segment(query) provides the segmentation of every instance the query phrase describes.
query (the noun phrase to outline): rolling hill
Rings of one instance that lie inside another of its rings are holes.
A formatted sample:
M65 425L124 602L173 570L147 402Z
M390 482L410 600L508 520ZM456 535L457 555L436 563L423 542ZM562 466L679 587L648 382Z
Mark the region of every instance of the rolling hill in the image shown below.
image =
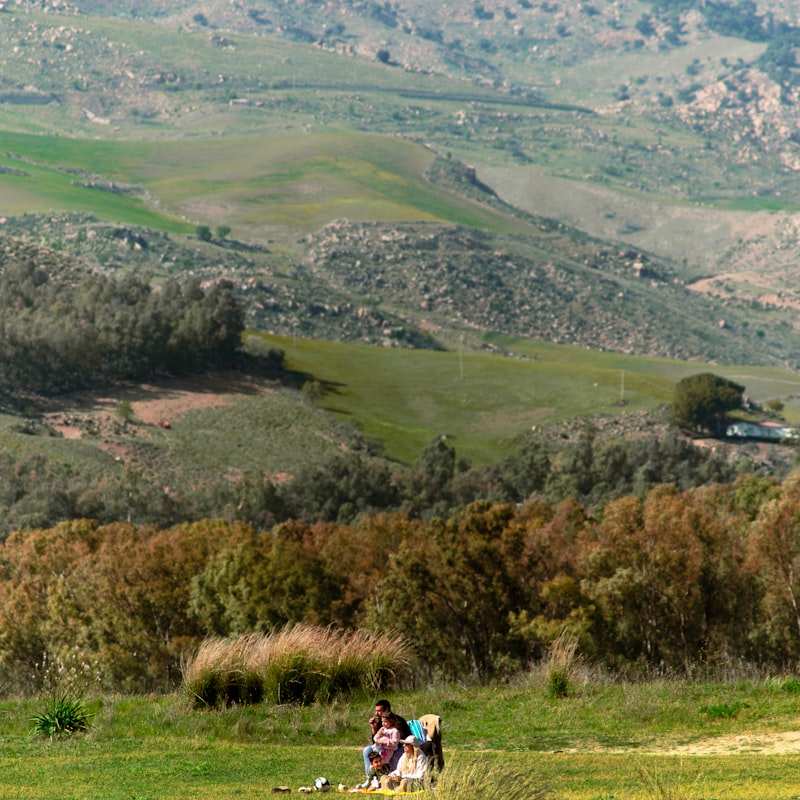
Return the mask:
M92 269L146 271L156 281L183 275L234 281L252 329L277 337L425 349L475 357L513 355L503 342L527 339L712 366L754 364L796 368L797 189L793 110L798 90L775 42L794 40L789 6L730 4L735 21L694 3L470 3L276 2L63 2L15 0L0 10L0 227L6 262L20 246L39 248L43 264L67 254ZM200 224L214 234L206 242L194 234Z

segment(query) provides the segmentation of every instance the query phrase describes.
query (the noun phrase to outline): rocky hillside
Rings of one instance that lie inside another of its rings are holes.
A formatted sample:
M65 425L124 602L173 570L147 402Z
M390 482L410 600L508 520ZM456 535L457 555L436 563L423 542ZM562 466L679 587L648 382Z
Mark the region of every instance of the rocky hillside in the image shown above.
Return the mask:
M196 237L177 237L141 228L105 224L84 215L41 218L30 216L5 221L0 269L13 258L28 257L53 273L66 269L131 270L161 276L198 277L207 283L223 278L233 283L247 310L247 326L287 336L294 335L387 346L443 348L465 338L469 346L485 346L485 333L501 333L620 352L724 363L785 363L791 359L795 340L790 326L775 326L767 337L753 324L753 310L690 291L676 276L672 264L647 253L589 237L554 221L532 218L538 236L503 235L451 225L332 222L304 240L302 259L288 265L264 248L254 248L232 240L199 241ZM59 248L42 248L42 239Z
M563 209L575 204L568 184L602 187L635 205L657 195L664 205L692 200L685 213L703 215L699 202L730 203L792 215L800 199L797 105L800 101L800 75L793 56L800 44L790 3L775 2L589 2L578 4L516 0L435 4L425 0L380 3L369 0L209 0L205 2L150 0L10 0L0 5L0 104L23 129L61 130L66 121L82 134L129 138L225 135L265 130L305 131L316 125L412 138L440 154L429 180L530 223L530 235L514 237L450 226L334 221L303 240L287 223L291 250L262 241L199 241L81 217L9 217L3 228L8 234L75 256L91 268L149 270L156 276L181 274L233 279L248 304L248 324L275 332L402 346L445 347L467 332L478 342L485 332L497 331L620 351L724 362L796 363L795 297L780 293L796 285L796 224L758 238L783 235L779 281L761 281L775 247L752 247L740 224L714 223L714 245L693 263L691 246L649 248L640 228L658 224L605 207L595 215L608 226L594 237L550 219L528 215L499 200L512 195L476 180L484 165L537 170L559 177ZM726 253L728 269L749 270L748 283L715 272L714 253ZM80 175L74 179L126 191L107 177Z
M337 221L308 239L307 269L314 283L365 297L376 307L388 306L408 321L437 335L437 331L497 332L595 348L691 360L730 362L776 361L788 356L788 339L762 338L741 325L742 313L719 307L674 280L668 266L639 251L616 247L566 230L551 232L537 240L495 235L457 227L361 225Z

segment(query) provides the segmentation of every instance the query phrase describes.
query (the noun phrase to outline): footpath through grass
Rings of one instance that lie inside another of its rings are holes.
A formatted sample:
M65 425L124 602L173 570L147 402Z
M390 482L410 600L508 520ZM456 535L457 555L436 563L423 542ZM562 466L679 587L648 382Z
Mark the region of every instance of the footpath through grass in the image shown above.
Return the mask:
M445 752L450 770L458 770L476 761L487 768L513 764L535 772L556 798L568 800L637 800L645 798L775 800L797 798L800 784L800 749L792 754L759 753L758 744L799 728L797 681L742 681L722 685L673 683L621 684L594 679L574 687L572 696L558 700L548 698L542 676L534 676L516 685L495 688L451 687L392 695L394 707L409 718L431 711L442 714ZM366 721L374 698L304 708L259 706L218 711L191 711L183 696L89 700L95 723L90 734L50 741L30 737L31 719L44 701L8 701L0 705L4 728L0 740L0 797L128 800L260 798L281 784L296 790L323 774L334 784L354 784L361 776L361 748L366 741ZM730 743L723 755L711 755L713 743ZM706 755L686 754L686 744Z

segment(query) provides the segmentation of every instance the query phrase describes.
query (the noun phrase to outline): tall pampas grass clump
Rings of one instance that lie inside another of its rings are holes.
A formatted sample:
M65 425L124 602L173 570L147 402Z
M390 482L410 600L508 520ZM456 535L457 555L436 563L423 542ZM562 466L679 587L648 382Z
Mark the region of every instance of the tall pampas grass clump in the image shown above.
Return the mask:
M196 704L213 707L262 702L308 704L317 701L326 701L361 690L380 691L395 684L409 673L413 660L412 648L399 633L376 633L317 627L298 624L267 634L252 633L229 639L213 638L205 640L183 671L185 689Z
M246 704L257 703L263 699L263 686L259 674L253 667L249 653L259 637L251 633L234 639L228 639L216 637L207 639L202 643L196 654L183 669L184 686L198 704L213 706L225 706L233 704Z

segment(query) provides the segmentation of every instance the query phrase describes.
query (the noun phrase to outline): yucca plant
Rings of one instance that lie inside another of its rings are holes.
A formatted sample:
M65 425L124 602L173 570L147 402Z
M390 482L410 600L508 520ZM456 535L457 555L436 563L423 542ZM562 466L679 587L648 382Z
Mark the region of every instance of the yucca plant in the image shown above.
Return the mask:
M83 701L79 698L71 697L67 694L52 694L49 699L48 704L44 710L32 718L34 726L31 734L53 737L65 734L87 731L90 726L91 715L87 710Z

